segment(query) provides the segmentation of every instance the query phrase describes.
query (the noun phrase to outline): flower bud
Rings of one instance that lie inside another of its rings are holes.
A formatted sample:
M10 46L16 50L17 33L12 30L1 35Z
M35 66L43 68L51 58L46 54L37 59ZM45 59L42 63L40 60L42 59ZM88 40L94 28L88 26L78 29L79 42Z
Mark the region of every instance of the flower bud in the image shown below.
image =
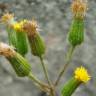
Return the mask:
M75 71L74 73L74 77L72 77L67 83L66 82L62 90L62 96L71 96L79 86L80 84L85 83L90 80L90 76L85 68L81 66L82 67L78 67Z
M33 55L38 56L42 56L45 52L45 45L39 33L38 32L38 26L36 21L33 20L31 21L26 22L23 26L24 31L27 32L28 37L31 49Z
M24 57L23 57L18 53L13 50L13 48L12 48L6 44L2 43L0 43L0 55L2 55L6 57L6 58L10 63L15 71L17 75L21 77L28 76L31 70L31 66L30 65Z

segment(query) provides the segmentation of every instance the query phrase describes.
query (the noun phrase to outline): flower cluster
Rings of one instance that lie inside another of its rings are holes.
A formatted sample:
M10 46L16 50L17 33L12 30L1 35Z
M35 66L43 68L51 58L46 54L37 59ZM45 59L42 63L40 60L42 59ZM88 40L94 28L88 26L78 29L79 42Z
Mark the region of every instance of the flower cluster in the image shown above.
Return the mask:
M62 77L64 72L65 72L71 61L72 57L74 51L77 46L83 43L84 39L84 23L85 17L84 19L87 9L87 0L73 0L71 7L74 17L72 21L72 22L69 33L68 34L68 39L71 46L71 48L69 48L68 54L65 60L66 63L63 68L60 72L55 83L53 84L50 80L49 76L48 75L47 69L44 63L43 58L44 60L43 55L45 54L46 50L45 42L43 40L42 36L40 35L38 23L34 19L30 20L26 20L26 19L18 21L14 19L14 14L11 14L7 13L2 16L1 21L4 24L8 26L6 26L6 30L8 35L9 45L8 45L4 43L0 43L0 55L3 55L10 63L16 73L19 77L27 77L32 79L33 82L34 80L35 85L36 85L50 96L56 96L55 91L56 91L55 87L56 88L59 82L61 77ZM74 75L66 82L64 83L62 91L62 96L72 96L72 95L75 91L81 84L86 83L91 79L91 77L88 72L87 69L82 66L81 67L77 67L75 71L74 70ZM31 71L31 66L28 62L25 57L28 52L29 52L29 48L31 49L30 51L33 56L37 56L40 60L48 85L46 84L44 84L35 77ZM15 51L14 49L15 47Z

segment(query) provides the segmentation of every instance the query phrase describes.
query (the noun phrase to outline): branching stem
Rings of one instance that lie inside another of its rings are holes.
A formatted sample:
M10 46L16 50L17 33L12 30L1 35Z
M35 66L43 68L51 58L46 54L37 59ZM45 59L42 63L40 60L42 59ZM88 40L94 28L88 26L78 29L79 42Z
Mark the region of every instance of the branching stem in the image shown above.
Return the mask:
M66 58L66 63L63 68L63 70L62 68L59 74L55 83L55 86L57 86L60 80L64 73L67 69L69 65L72 58L73 50L74 52L75 47L71 46L71 47L68 52Z
M45 84L40 81L31 73L30 73L28 77L33 81L34 81L35 85L39 87L40 89L46 92L49 92L50 88L49 86Z

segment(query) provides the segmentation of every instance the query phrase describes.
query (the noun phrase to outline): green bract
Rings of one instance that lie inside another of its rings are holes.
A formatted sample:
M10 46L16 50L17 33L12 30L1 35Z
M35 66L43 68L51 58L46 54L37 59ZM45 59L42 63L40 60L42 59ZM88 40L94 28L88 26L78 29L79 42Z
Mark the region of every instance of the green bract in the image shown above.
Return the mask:
M71 28L69 34L69 38L68 36L69 42L70 42L72 46L80 45L84 40L84 20L82 19L74 18L73 22L72 23Z
M42 56L45 52L45 45L42 39L39 34L36 33L35 36L30 37L32 36L28 36L30 44L31 50L33 55L38 56Z
M62 96L71 96L78 87L80 84L81 83L74 78L72 78L67 82L65 83L61 93L62 93Z

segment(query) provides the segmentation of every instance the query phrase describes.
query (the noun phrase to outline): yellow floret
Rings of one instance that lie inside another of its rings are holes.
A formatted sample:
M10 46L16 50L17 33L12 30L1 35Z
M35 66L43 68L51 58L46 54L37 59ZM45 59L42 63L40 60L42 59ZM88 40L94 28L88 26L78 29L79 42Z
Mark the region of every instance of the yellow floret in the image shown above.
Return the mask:
M17 21L13 26L14 30L19 31L23 30L22 29L21 26Z
M90 76L85 68L81 66L82 67L77 68L74 73L75 75L75 79L79 80L80 82L84 82L85 83L91 79L91 76Z
M17 32L22 32L23 30L23 24L27 22L27 20L22 20L22 21L14 23L13 26L14 30L19 31Z

